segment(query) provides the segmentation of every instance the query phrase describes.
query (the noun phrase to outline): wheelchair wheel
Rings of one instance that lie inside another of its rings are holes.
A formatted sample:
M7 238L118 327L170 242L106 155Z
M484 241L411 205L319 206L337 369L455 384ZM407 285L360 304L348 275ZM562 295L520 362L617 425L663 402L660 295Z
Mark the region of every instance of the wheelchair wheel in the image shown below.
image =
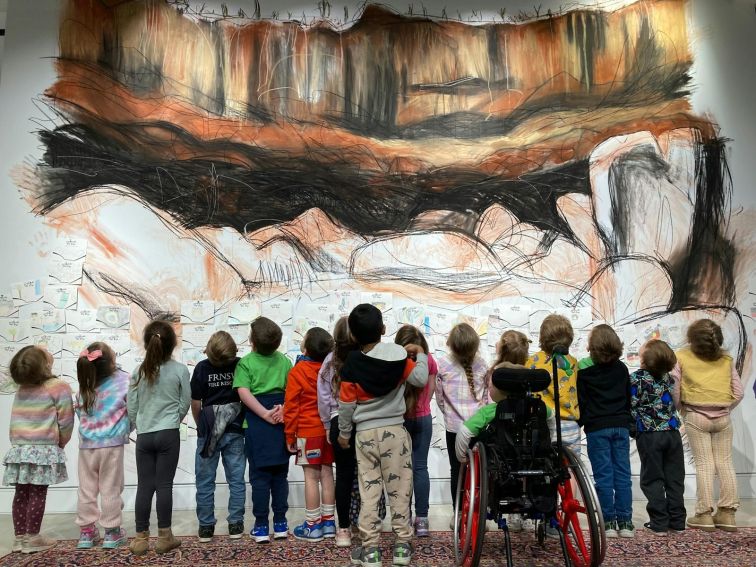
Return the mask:
M460 465L460 473L457 488L454 521L454 540L456 564L459 567L478 567L482 550L486 523L488 494L487 489L488 479L486 450L482 443L476 442L472 448L468 450L468 462Z
M558 485L559 504L556 515L560 530L563 535L567 559L573 567L599 567L603 561L606 551L606 542L603 518L594 488L579 458L569 448L563 448L564 465L569 472L569 478Z

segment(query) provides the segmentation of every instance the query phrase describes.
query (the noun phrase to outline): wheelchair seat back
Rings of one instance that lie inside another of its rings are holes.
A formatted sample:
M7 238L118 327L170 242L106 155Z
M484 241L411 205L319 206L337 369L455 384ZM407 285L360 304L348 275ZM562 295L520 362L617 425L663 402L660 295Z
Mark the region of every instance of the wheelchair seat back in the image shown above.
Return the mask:
M548 371L541 369L513 368L496 368L492 375L492 383L496 388L505 393L512 394L524 394L528 392L539 392L548 388L551 382L551 377Z

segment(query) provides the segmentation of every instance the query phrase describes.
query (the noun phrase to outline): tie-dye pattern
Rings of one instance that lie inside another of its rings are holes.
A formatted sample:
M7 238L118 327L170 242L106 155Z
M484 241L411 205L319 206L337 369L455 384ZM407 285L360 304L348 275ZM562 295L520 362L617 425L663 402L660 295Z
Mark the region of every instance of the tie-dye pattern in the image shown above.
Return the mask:
M119 368L113 375L103 380L96 388L96 397L94 405L90 413L85 412L81 405L81 399L77 397L76 413L80 422L79 428L80 448L85 449L112 447L127 444L129 440L130 424L127 412L127 397L130 375Z

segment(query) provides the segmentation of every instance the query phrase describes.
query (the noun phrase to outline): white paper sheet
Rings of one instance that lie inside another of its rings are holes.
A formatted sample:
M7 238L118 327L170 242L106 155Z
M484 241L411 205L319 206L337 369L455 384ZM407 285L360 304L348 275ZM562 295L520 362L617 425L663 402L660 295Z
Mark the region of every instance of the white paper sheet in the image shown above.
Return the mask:
M130 325L130 306L100 306L97 310L97 321L103 329L113 329L128 330Z
M70 285L82 285L84 260L66 260L58 257L54 257L49 261L48 270L49 282L53 285L67 284Z
M215 301L207 300L185 300L181 302L181 323L186 324L192 324L211 325L215 323Z
M94 332L99 330L103 325L97 320L98 310L93 308L83 308L73 311L68 311L66 315L66 329L68 333Z
M259 299L255 298L250 298L237 301L230 304L229 308L228 325L248 324L261 315L262 311Z
M43 301L51 307L59 309L75 309L78 302L78 287L71 285L48 285L45 290Z
M43 298L44 290L44 285L41 279L34 279L11 284L11 290L14 302L16 306L21 306L26 304L38 302Z

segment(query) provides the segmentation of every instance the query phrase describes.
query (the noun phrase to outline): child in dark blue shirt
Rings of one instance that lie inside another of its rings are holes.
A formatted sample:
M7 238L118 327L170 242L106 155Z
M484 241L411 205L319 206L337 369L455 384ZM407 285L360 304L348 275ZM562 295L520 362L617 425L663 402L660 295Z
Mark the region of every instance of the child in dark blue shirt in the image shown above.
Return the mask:
M679 431L680 423L672 398L672 379L669 374L676 364L676 355L664 341L650 340L640 350L641 368L631 375L631 412L637 428L636 443L641 462L640 486L648 500L647 509L650 521L643 525L655 535L666 536L669 530L680 531L685 530L686 512L683 499L685 475L683 445Z

